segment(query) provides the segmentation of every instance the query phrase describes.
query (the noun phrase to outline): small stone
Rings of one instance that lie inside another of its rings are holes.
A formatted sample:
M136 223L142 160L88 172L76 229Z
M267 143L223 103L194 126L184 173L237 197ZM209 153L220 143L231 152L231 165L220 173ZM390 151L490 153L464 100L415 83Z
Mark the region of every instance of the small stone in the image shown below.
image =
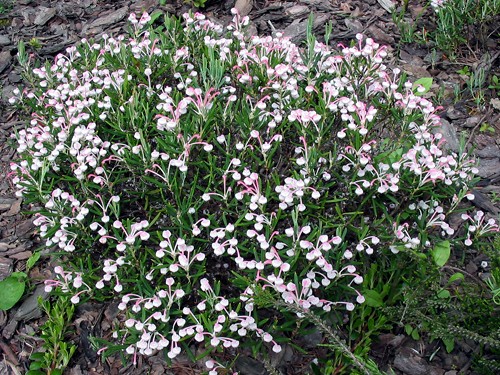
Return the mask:
M459 373L455 370L452 370L445 372L444 375L456 375Z
M11 41L8 36L4 35L0 35L0 46L4 46L12 44L11 43Z
M253 0L236 0L236 2L234 6L234 8L236 8L241 16L247 16L251 11L253 7Z
M479 123L480 119L478 116L474 116L470 117L465 120L464 127L471 128L475 127L478 123Z
M33 22L36 25L41 26L45 25L48 21L56 15L57 11L55 8L50 8L42 7L42 6L38 8L38 11L36 16Z

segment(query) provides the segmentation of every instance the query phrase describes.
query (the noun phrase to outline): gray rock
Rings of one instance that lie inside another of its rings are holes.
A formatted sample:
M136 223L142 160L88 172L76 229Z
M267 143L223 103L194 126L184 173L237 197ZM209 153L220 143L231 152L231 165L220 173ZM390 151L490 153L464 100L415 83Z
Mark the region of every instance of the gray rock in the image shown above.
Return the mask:
M101 17L88 24L87 23L83 29L83 32L91 28L95 28L99 26L105 26L113 24L118 22L125 18L129 14L129 10L127 6L123 6L125 7L120 8L109 14Z
M243 375L267 375L269 374L262 363L256 360L246 356L239 356L235 362L235 366L236 370L240 372Z
M0 35L0 46L5 46L11 44L11 41L7 35Z
M446 120L441 117L440 125L433 128L433 133L441 133L446 141L445 148L454 152L458 152L460 143L457 135L455 127Z
M408 375L444 375L444 370L430 365L422 358L416 355L411 349L407 348L403 348L396 356L393 364L395 368L399 370Z
M500 172L500 159L498 158L494 158L490 159L481 159L479 163L478 168L479 171L478 175L483 178L488 178L497 174Z
M496 145L489 145L478 151L475 153L481 158L499 158L500 156L500 147Z
M40 6L38 10L37 14L33 22L35 25L42 26L46 24L49 20L55 16L57 12L56 8L48 8Z

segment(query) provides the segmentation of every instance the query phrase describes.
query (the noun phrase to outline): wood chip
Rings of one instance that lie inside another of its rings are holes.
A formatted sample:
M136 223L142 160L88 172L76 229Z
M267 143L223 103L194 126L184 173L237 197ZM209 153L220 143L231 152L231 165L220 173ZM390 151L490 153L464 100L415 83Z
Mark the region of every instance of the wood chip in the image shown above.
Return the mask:
M29 259L32 255L32 252L28 250L27 251L23 251L15 254L10 255L9 258L14 259L19 261L21 260L25 260Z
M9 211L4 215L9 217L12 216L17 215L20 211L22 201L23 200L19 199L12 204L9 210Z

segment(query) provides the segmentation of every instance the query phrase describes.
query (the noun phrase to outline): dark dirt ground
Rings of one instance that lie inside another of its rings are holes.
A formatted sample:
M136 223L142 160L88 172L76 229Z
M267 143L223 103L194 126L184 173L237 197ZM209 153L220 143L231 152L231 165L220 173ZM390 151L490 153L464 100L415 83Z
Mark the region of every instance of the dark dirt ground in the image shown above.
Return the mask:
M471 41L472 48L464 50L456 61L450 61L442 54L433 55L429 46L413 44L399 45L401 37L391 17L378 0L304 0L300 1L236 0L241 13L251 16L252 32L264 35L277 31L283 31L297 42L304 38L308 14L313 11L318 33L328 20L333 22L333 44L349 42L358 33L363 33L390 47L392 54L391 65L397 65L407 72L411 79L432 76L435 82L430 95L443 94L442 131L452 148L458 147L458 136L464 132L479 161L481 182L476 192L478 198L475 204L496 217L500 212L500 185L500 101L493 90L486 89L485 103L479 108L465 96L461 101L453 102L453 85L465 86L465 80L456 71L466 66L473 72L480 66L486 66L488 74L500 76L500 43L498 31L481 44ZM23 215L21 201L16 198L8 180L9 162L16 155L8 141L12 130L24 124L6 102L15 87L21 85L21 76L16 59L17 43L22 40L29 45L39 43L39 48L29 50L41 59L49 59L84 37L99 37L102 33L119 34L124 32L127 17L130 12L140 13L157 9L179 15L191 8L180 0L167 1L165 6L160 6L158 0L104 0L16 0L12 10L0 15L0 86L2 96L0 121L0 280L14 271L25 269L26 261L37 247L37 238L30 218ZM72 338L79 346L65 373L73 375L94 374L199 374L201 370L184 356L169 367L160 355L142 359L137 367L123 365L119 358L110 358L102 363L89 345L88 335L109 333L110 324L117 311L115 305L84 304L78 308ZM480 349L474 342L464 341L449 355L440 350L430 361L430 356L436 349L436 342L415 341L396 331L381 336L371 352L384 370L393 369L396 374L421 375L426 374L437 375L474 374L470 369L472 356ZM41 282L50 275L49 260L36 265L30 272L30 277L39 283L22 303L8 312L0 311L0 352L4 359L0 363L0 374L24 374L29 365L29 356L40 346L39 329L44 320L36 302L38 295L45 296ZM273 365L287 374L305 374L312 358L301 355L290 347L279 357L271 358ZM230 10L235 4L235 0L209 0L203 12L225 24L230 18ZM238 358L237 367L241 374L267 374L261 363L252 359L248 353ZM474 253L464 271L478 278L484 278L485 274L479 263L485 258ZM422 1L410 1L409 12L414 17L423 10ZM418 28L433 26L426 23L431 11L427 8ZM321 337L303 338L313 342Z

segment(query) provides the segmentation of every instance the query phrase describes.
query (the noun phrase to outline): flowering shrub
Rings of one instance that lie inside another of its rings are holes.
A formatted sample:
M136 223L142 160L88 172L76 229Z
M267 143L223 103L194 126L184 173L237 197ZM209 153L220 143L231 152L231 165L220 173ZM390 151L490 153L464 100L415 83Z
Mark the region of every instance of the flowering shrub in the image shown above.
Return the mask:
M433 130L440 120L433 105L396 69L390 70L384 63L386 48L360 35L351 47L340 45L337 52L309 35L306 48L302 50L280 34L273 37L246 36L245 29L249 19L235 14L231 24L224 29L200 14L185 14L183 24L167 17L163 26L153 29L149 15L131 16L132 36L103 37L99 44L84 40L57 57L52 65L33 69L34 81L12 101L33 108L30 125L16 134L20 158L11 168L18 195L39 206L34 222L47 247L66 251L65 262L56 267L54 279L46 281L46 290L57 288L70 295L73 303L92 298L119 299L119 313L115 340L102 350L120 347L135 358L165 349L172 360L194 342L214 357L219 349L229 351L250 340L259 340L278 353L285 338L271 331L256 300L263 289L293 310L299 318L310 312L323 316L338 308L350 311L364 302L362 269L379 257L399 257L407 254L427 257L435 244L447 239L455 243L465 239L468 244L487 231L498 231L498 226L479 215L463 214L470 233L457 235L447 220L466 196L476 170L472 159L445 150L443 136ZM212 375L223 365L211 358L206 363Z

